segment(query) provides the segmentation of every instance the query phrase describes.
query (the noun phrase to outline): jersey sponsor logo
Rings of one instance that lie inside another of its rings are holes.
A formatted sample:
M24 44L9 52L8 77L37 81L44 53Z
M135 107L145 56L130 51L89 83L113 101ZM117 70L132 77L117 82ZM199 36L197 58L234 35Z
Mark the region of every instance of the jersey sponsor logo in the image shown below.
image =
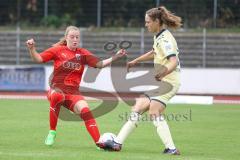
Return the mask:
M77 63L69 61L64 61L63 63L63 67L68 69L79 70L81 69L81 64L79 63Z
M80 54L76 54L75 56L77 60L80 60L81 59L81 55Z

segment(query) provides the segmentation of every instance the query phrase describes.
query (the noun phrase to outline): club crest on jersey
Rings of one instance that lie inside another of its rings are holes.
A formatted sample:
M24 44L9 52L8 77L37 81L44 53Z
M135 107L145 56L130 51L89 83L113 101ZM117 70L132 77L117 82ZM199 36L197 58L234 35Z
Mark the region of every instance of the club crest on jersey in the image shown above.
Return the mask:
M81 59L81 55L80 54L76 54L75 56L77 60L80 60Z
M166 41L164 41L165 43L164 42L165 50L167 50L168 51L172 49L172 44L170 42Z
M170 45L165 45L165 48L167 51L172 49L172 46Z

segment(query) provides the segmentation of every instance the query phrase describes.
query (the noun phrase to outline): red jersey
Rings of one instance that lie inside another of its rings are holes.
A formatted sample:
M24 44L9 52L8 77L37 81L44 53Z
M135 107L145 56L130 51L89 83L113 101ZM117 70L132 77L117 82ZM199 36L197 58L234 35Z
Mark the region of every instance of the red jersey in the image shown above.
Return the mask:
M43 62L47 62L53 60L54 62L54 70L51 77L49 78L50 82L50 87L54 89L59 89L64 92L62 93L71 94L79 94L79 87L84 69L85 64L92 67L96 67L96 65L99 61L99 59L92 54L92 53L87 50L83 48L78 48L74 51L70 50L67 46L56 46L46 50L39 54L43 58Z

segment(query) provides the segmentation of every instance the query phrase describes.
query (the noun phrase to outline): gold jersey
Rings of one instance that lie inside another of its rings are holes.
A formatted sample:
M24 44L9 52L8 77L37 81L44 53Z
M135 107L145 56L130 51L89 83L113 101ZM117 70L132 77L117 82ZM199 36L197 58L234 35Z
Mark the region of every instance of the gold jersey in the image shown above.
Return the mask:
M179 52L176 40L175 39L171 33L166 29L163 29L158 35L154 36L154 42L153 46L154 56L154 65L156 73L158 73L160 68L167 64L169 61L169 57L174 56L178 57ZM170 83L174 85L176 85L180 84L180 62L178 62L178 64L175 70L164 77L162 80Z

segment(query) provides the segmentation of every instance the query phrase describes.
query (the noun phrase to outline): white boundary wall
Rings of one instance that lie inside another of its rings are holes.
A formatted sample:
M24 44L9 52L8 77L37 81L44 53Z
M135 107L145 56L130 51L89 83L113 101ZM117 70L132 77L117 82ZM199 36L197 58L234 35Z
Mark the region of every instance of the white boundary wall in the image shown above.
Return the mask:
M215 103L212 96L191 96L191 94L206 95L240 95L240 69L185 69L187 68L181 70L181 86L178 94L188 94L186 95L179 95L175 96L171 99L170 103L195 104L211 104ZM126 73L126 67L117 67L112 70L115 74L115 82L117 81L118 92L128 92L126 86L132 85L127 81L132 78L139 77L133 80L136 85L135 80L139 84L147 82L151 83L148 78L154 79L152 76L146 75L147 79L140 78L140 76L146 74L149 70L149 68L143 68L142 66L141 71L130 72L126 75L128 80L124 80L124 77ZM82 79L81 86L82 86L81 91L86 91L91 92L91 89L97 90L101 90L107 92L115 92L112 82L111 76L111 72L110 67L102 69L97 77L95 82L90 83L84 82L84 78ZM45 71L45 87L41 88L46 90L49 88L48 83L48 78L52 72L53 67L46 66L42 66ZM130 89L132 90L145 91L149 89L149 86L136 86ZM0 99L4 98L21 98L19 95L10 94L8 95L0 95ZM31 66L10 66L0 65L1 68L25 68L23 67L31 68ZM22 98L31 98L36 98L36 95L31 97L22 95ZM46 98L45 95L37 97L42 99ZM97 70L91 68L90 73L93 74L92 70ZM92 75L89 77L87 76L89 79L95 77ZM122 81L121 79L122 75L123 77ZM12 75L16 74L14 72ZM118 73L123 73L121 75ZM28 89L26 87L26 92Z
M181 70L181 86L179 92L181 94L201 94L234 95L240 95L240 69L186 69L186 68ZM111 79L110 72L110 68L108 67L103 69L102 69L95 82L93 83L87 83L83 81L81 82L81 86L98 89L98 90L102 90L110 92L114 92L114 90ZM46 90L48 87L48 78L52 71L52 67L45 67L46 75L46 86L45 84ZM120 68L120 67L117 69L126 69L124 68ZM125 92L127 91L121 90L121 92Z

